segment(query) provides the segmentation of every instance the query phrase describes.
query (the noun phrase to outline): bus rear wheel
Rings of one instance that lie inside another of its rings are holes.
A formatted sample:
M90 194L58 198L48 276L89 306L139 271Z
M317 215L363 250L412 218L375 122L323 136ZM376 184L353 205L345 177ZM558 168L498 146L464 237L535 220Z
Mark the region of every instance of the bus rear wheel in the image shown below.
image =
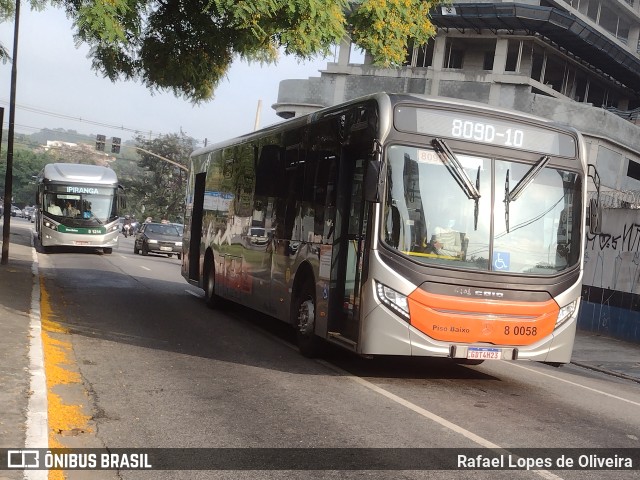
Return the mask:
M303 356L310 358L316 357L321 353L322 347L322 340L315 333L315 315L316 311L315 290L312 282L306 281L292 305L292 323L296 330L297 343L300 351Z

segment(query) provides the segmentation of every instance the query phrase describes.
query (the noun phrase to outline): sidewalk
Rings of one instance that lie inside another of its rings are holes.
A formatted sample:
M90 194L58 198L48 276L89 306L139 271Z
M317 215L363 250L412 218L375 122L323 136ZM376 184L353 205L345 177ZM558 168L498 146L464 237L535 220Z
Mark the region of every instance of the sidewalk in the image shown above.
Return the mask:
M12 231L10 236L9 261L7 265L0 265L0 386L0 404L2 408L0 415L0 448L13 448L23 446L25 441L25 425L30 385L28 349L29 345L29 329L32 287L34 281L32 269L31 225L19 221L12 221ZM635 381L640 383L640 345L629 343L615 339L579 331L576 339L572 361L575 365Z
M608 337L595 334L591 332L578 331L574 347L571 363L582 367L632 380L640 383L640 345Z
M31 297L33 287L31 233L30 226L15 225L12 220L8 263L0 266L0 402L2 409L0 416L0 448L15 448L25 445L25 426L30 384L29 367L29 337ZM11 475L22 472L3 472L4 478L23 478ZM2 230L2 222L0 222L0 233Z

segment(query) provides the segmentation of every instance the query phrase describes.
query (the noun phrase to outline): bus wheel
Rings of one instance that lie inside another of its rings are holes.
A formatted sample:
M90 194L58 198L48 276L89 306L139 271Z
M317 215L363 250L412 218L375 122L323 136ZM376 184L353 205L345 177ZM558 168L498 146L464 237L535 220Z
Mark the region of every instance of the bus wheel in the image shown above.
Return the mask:
M111 254L112 252L112 248L103 248L103 253L106 254Z
M314 332L315 322L315 294L313 284L308 280L303 286L293 305L292 314L295 315L292 322L296 330L297 341L300 352L303 356L311 358L318 356L320 354L322 345L320 337L316 336Z
M205 302L208 307L212 309L221 307L222 300L219 296L215 294L215 269L210 259L207 259L205 266L205 283L204 287L205 295Z

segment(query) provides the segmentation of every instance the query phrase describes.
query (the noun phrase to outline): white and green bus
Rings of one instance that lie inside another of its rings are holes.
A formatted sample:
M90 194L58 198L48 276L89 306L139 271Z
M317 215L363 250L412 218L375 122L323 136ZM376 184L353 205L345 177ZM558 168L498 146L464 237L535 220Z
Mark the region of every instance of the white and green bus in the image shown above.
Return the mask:
M38 239L45 251L54 246L70 246L100 248L106 253L111 253L113 248L118 245L118 218L125 205L124 189L119 185L116 173L110 168L93 165L62 163L54 163L46 165L37 177L36 212L36 230Z

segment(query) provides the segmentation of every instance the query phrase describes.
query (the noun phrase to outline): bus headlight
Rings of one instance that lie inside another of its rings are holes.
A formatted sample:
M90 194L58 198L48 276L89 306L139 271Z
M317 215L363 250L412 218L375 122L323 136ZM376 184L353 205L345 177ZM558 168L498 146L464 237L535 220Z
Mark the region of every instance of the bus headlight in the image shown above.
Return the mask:
M50 221L46 220L43 223L44 226L53 230L57 230L57 225Z
M408 303L406 296L380 283L376 282L376 287L378 299L386 306L407 321L410 319Z
M572 316L575 311L577 306L578 301L577 299L572 302L564 307L560 308L557 319L556 323L555 328L557 328L561 325L568 319Z
M175 246L179 246L180 247L182 246L182 242L175 242Z

